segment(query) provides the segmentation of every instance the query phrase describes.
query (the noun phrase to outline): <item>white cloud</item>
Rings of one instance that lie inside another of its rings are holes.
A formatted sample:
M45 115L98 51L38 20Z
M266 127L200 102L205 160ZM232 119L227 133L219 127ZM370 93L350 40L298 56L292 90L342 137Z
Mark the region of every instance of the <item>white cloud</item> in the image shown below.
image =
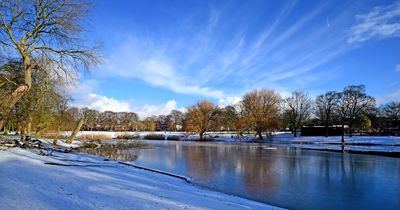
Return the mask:
M400 72L400 64L397 64L395 67L395 72Z
M184 109L182 108L178 108L175 100L170 100L165 103L166 104L152 105L146 104L142 107L134 109L135 112L138 113L141 118L150 117L148 116L157 115L167 115L173 110L177 110L184 111Z
M134 104L129 101L119 100L115 98L99 95L91 93L84 97L79 99L72 104L73 106L82 107L80 108L86 107L97 110L102 112L106 111L123 112L127 111L136 112L141 119L154 115L165 115L169 114L172 110L176 110L185 111L185 108L178 108L175 100L170 100L163 104L154 105L152 104L145 104L140 106Z
M100 111L112 111L116 112L131 111L130 106L128 102L121 101L112 97L111 98L104 96L99 95L92 93L91 93L86 97L82 98L77 101L72 105L80 107L86 107Z
M374 7L369 13L357 15L355 19L359 22L350 29L350 36L348 39L349 43L359 42L363 42L374 38L378 39L394 37L400 37L400 1L397 1L389 5L378 7Z
M234 97L230 97L220 98L218 101L218 106L223 108L227 106L234 105L238 104L241 100L241 98L236 96L232 96Z

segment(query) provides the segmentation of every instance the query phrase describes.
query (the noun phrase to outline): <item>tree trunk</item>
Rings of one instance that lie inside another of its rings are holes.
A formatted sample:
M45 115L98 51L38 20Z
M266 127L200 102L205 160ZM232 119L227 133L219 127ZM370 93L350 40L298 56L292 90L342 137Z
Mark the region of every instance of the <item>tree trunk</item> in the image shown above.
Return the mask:
M20 127L20 141L23 141L25 137L25 133L26 129L24 124L23 126Z
M352 123L350 120L349 127L349 137L352 137Z
M15 105L20 99L23 96L28 92L29 88L29 86L24 84L17 87L10 96L6 99L4 101L1 105L0 109L1 107L2 112L0 116L0 129L3 128L3 127L5 123L8 119L11 111L12 109Z
M326 129L325 137L328 137L329 135L329 129L328 122L325 122L325 131Z
M27 121L26 134L27 136L31 136L32 126L32 118L31 114L28 114Z
M298 129L294 128L294 137L297 137L297 130Z
M199 133L200 139L198 140L202 141L203 139L204 131L203 131Z
M263 140L262 132L261 131L257 131L257 135L259 136L259 140Z
M84 118L81 118L74 129L71 135L69 135L71 136L67 138L66 142L67 144L71 144L73 140L76 136L84 122Z
M344 152L344 147L345 143L344 138L344 131L345 133L344 128L344 122L343 119L341 123L342 127L342 136L341 140L342 148L342 152Z

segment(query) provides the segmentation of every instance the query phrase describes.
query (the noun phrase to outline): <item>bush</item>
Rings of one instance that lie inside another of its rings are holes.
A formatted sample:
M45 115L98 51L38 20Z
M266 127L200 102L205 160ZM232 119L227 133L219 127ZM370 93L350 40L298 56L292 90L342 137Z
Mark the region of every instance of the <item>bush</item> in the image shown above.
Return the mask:
M148 134L144 136L143 139L150 140L164 140L165 138L166 137L162 134Z
M81 140L91 140L98 141L107 140L111 140L112 138L111 136L103 134L83 134L77 137L77 138Z
M167 140L179 141L181 137L176 135L169 135L168 137L167 135Z

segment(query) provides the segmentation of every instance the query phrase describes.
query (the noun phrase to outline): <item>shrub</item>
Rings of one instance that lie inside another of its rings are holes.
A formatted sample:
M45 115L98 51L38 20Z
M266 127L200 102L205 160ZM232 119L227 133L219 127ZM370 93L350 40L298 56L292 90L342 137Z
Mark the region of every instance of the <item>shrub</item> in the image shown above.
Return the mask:
M202 138L204 139L200 140L200 138L196 138L192 140L198 141L215 141L216 140L212 137L204 137Z
M150 140L164 140L165 138L166 137L162 134L148 134L144 136L143 139Z
M89 142L84 142L82 146L84 148L89 148L93 149L99 146L99 144L98 143L87 141Z

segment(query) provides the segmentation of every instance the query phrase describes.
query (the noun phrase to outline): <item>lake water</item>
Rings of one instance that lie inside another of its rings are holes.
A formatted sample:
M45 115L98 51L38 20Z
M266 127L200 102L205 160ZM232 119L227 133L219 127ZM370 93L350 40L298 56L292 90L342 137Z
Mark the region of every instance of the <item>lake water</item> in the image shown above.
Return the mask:
M366 155L310 150L271 144L241 143L217 143L166 141L144 141L153 147L145 149L131 149L117 152L126 159L127 155L132 155L135 164L172 172L191 177L194 184L204 187L278 206L293 209L400 209L400 158L396 158ZM114 158L119 158L116 153Z

